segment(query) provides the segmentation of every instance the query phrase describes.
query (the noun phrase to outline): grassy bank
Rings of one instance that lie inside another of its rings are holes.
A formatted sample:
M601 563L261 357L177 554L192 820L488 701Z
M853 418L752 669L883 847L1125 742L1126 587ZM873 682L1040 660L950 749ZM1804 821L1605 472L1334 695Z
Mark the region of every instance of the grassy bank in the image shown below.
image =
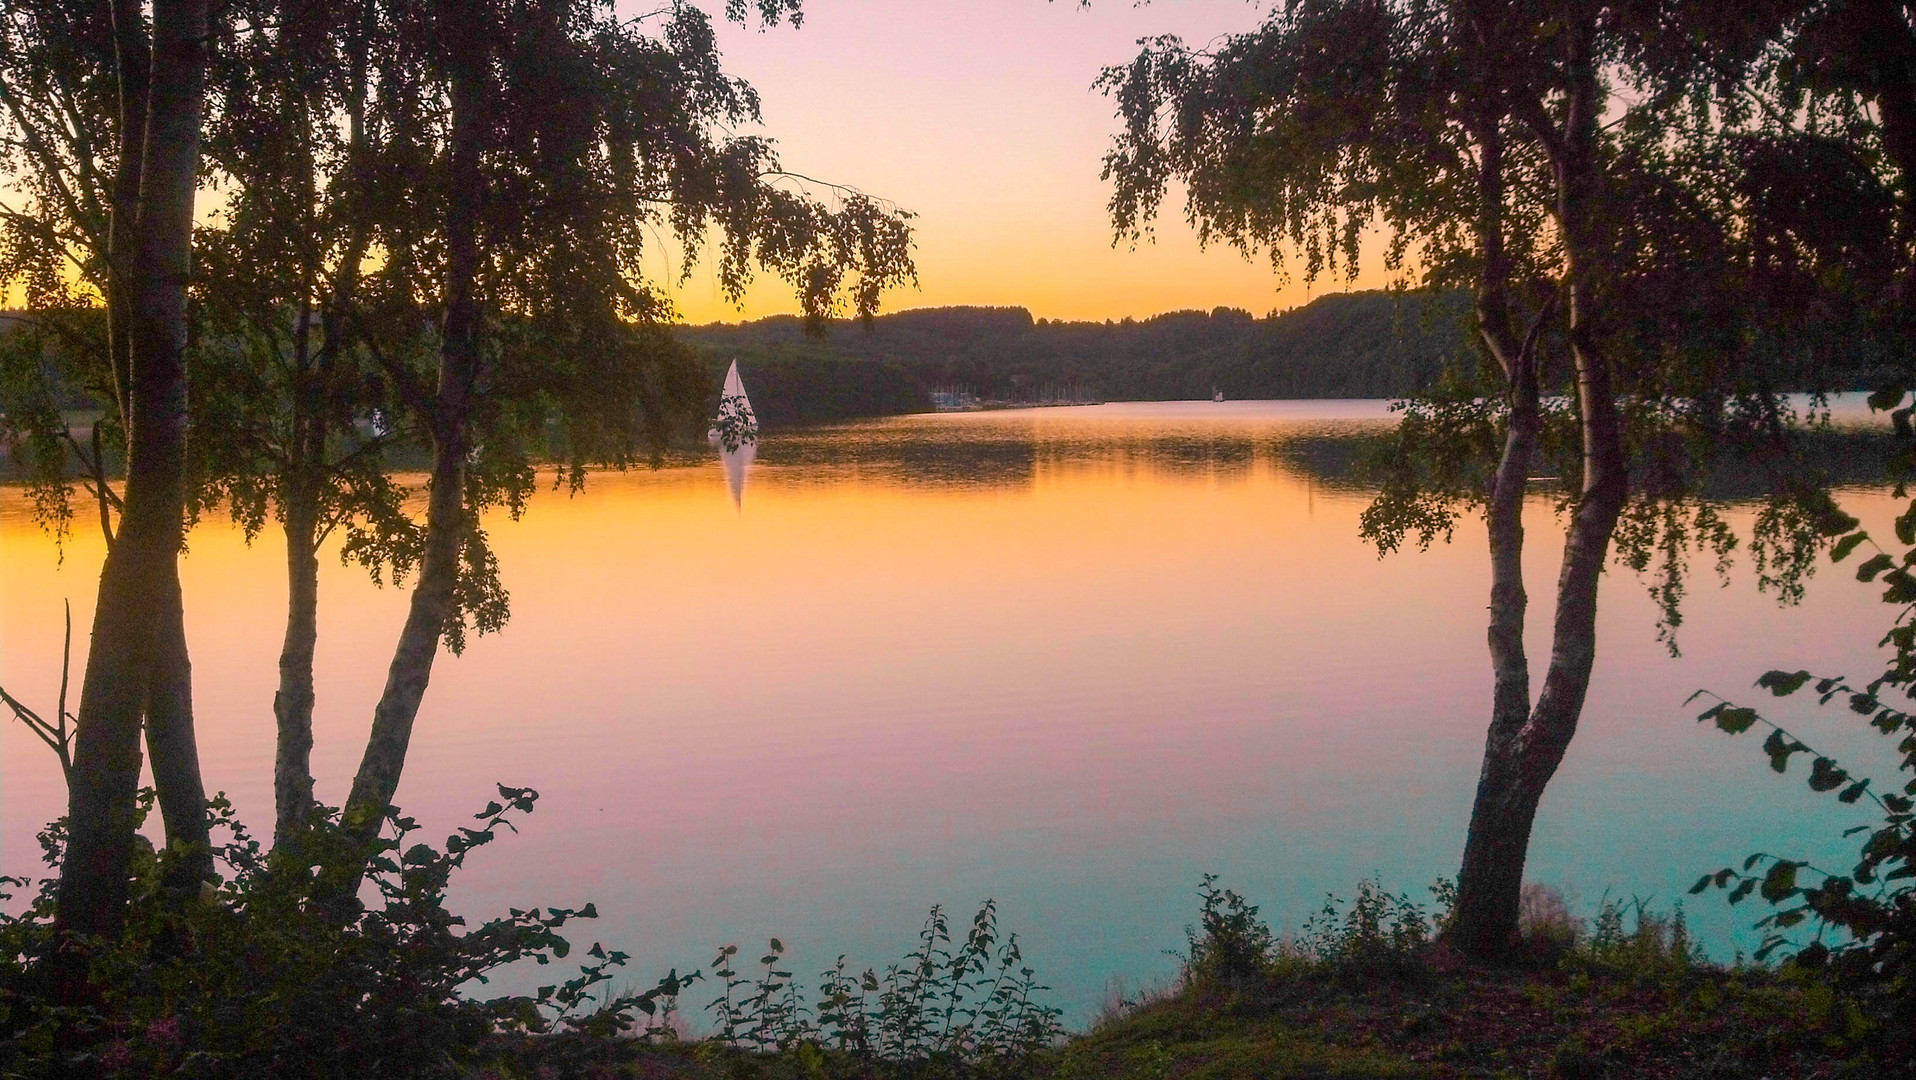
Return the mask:
M1421 907L1366 883L1350 905L1330 904L1296 936L1276 940L1242 899L1206 884L1202 931L1194 929L1178 983L1137 1001L1112 1001L1087 1033L1011 1055L930 1052L899 1057L841 1038L801 1038L788 1045L747 1046L735 1039L614 1041L515 1039L498 1043L488 1078L572 1075L717 1080L882 1077L1021 1077L1041 1080L1278 1077L1582 1078L1906 1076L1912 1068L1909 1034L1888 998L1866 989L1839 987L1825 972L1797 967L1705 964L1686 933L1680 909L1668 915L1611 904L1588 926L1570 918L1552 893L1538 890L1528 906L1521 959L1498 970L1466 967L1440 943Z

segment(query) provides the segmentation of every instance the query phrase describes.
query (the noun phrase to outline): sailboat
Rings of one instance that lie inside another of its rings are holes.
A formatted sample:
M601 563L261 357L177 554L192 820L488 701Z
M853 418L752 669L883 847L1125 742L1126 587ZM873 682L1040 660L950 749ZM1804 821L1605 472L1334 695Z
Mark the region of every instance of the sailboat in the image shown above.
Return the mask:
M1212 399L1213 402L1220 403L1224 401L1225 399L1224 393L1220 390L1214 388L1214 393Z
M758 423L739 374L736 358L730 366L722 390L717 414L708 433L708 440L719 448L729 487L735 506L742 508L742 497L747 469L755 457Z

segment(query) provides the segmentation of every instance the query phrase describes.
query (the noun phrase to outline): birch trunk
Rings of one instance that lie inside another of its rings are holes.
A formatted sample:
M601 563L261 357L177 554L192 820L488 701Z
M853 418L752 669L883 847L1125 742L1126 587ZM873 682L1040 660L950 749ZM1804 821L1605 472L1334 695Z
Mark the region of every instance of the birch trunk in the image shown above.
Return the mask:
M279 685L273 701L277 732L275 768L276 845L306 822L315 799L310 760L313 743L312 718L316 695L313 669L317 636L318 575L316 499L304 489L311 486L305 477L296 477L291 481L284 527L287 549L288 597L287 619L279 665Z
M316 354L310 350L311 312L303 312L296 340L296 380L283 518L287 546L288 614L279 663L279 685L273 701L277 732L275 770L276 846L308 821L316 802L311 766L316 689L313 669L317 643L318 549L327 531L322 496L329 481L327 402L338 388L346 348L345 312L353 301L369 239L364 207L351 207L360 222L349 235L333 274L327 279L318 314L321 341ZM366 174L367 139L364 118L368 88L366 43L372 32L372 6L361 5L350 43L351 75L346 106L349 125L347 160L348 205L359 202L370 179ZM288 3L289 15L296 15L298 3Z
M477 208L485 194L479 158L483 147L483 59L461 19L460 4L444 2L435 11L447 38L452 112L446 228L447 258L446 307L442 331L438 382L432 408L433 462L424 553L408 616L400 635L363 758L346 805L345 824L351 835L366 841L376 836L397 789L414 725L446 622L452 613L460 552L468 525L464 494L467 456L470 450L470 397L478 368L477 343L479 316L474 287L479 262Z
M140 758L139 738L149 696L163 697L156 747L156 780L164 783L163 804L178 807L200 780L191 738L190 684L177 586L177 560L183 529L183 454L186 431L184 358L186 301L207 29L206 0L159 0L153 8L154 30L136 228L137 251L129 294L128 467L120 532L103 568L90 654L76 722L75 766L69 801L70 833L57 894L56 932L115 938L123 929ZM205 842L204 799L194 815L168 814L168 840ZM127 5L115 4L116 22ZM127 26L115 27L124 43Z
M176 560L168 560L162 568L164 574L154 590L161 604L155 629L154 655L146 704L146 737L168 848L177 858L165 883L176 896L197 896L201 882L211 879L214 871L207 817L207 802L199 764L194 722L190 655L184 625L183 595Z
M1557 192L1556 215L1563 231L1570 346L1577 374L1583 457L1582 487L1566 538L1557 590L1550 665L1535 706L1528 701L1528 668L1522 641L1524 606L1521 572L1523 479L1536 431L1523 432L1513 399L1513 420L1488 511L1492 564L1490 645L1497 682L1492 718L1460 872L1453 939L1467 956L1490 961L1507 955L1516 940L1523 874L1528 845L1543 792L1561 762L1579 721L1595 658L1597 593L1610 542L1629 487L1609 363L1595 345L1589 264L1598 188L1595 155L1597 90L1592 48L1593 25L1587 19L1568 26L1570 86L1563 129L1549 134ZM1528 401L1534 419L1534 380Z

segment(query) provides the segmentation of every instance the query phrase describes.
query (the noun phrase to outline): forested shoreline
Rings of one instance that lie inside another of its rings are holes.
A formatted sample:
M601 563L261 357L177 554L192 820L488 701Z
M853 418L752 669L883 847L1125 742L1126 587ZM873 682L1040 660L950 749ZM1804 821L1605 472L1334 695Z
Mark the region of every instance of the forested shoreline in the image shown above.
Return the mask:
M795 315L679 328L676 334L719 367L737 357L755 402L766 401L774 421L836 419L861 413L837 411L838 397L805 385L840 364L858 364L870 383L888 389L889 396L863 403L871 415L910 411L905 384L925 394L943 389L997 402L1207 399L1218 391L1233 399L1402 397L1427 388L1439 378L1448 359L1469 356L1466 296L1373 290L1325 295L1295 309L1258 318L1239 308L1169 312L1141 319L1097 322L1037 319L1025 308L924 308L879 315L868 324L836 319L816 333ZM779 392L760 393L754 371L771 373ZM779 395L805 387L808 399L787 405Z

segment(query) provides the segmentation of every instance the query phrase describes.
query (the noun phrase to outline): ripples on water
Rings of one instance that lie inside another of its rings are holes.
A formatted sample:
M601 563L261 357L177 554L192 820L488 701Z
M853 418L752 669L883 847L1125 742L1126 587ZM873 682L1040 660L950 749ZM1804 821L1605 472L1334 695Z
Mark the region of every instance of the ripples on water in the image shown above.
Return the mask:
M1388 430L1384 402L1197 402L915 417L766 435L738 509L716 462L700 455L651 471L594 477L584 495L541 494L521 522L488 521L515 608L511 626L436 667L399 801L436 833L451 831L503 780L546 794L524 834L480 852L455 902L476 915L507 905L598 903L596 936L657 969L699 967L716 944L780 935L807 974L845 950L858 965L896 959L933 901L964 909L990 894L1077 1021L1094 1009L1108 979L1166 977L1201 873L1218 870L1283 928L1370 873L1411 892L1455 868L1489 705L1482 527L1465 520L1452 544L1381 560L1357 539L1356 441ZM1697 875L1764 845L1842 860L1838 831L1855 813L1770 774L1755 748L1700 729L1680 702L1701 685L1739 695L1768 666L1862 672L1885 614L1846 574L1819 574L1802 609L1783 611L1755 592L1744 562L1725 587L1697 580L1676 661L1658 646L1644 583L1618 568L1606 579L1598 666L1583 727L1541 811L1530 876L1562 886L1586 909L1607 893L1673 902ZM249 549L232 526L213 520L194 533L185 571L206 777L264 829L271 816L272 698L285 583L274 536ZM406 598L328 560L322 583L316 770L321 797L341 799L356 763ZM83 530L59 562L14 490L0 493L0 681L32 702L56 692L60 600L87 626L101 549ZM0 873L32 869L34 828L63 809L52 759L17 726L0 743ZM1531 656L1543 658L1561 530L1541 496L1530 508ZM1886 756L1847 722L1780 709L1814 743L1866 762ZM1689 913L1720 954L1752 940L1711 896ZM1851 492L1845 505L1880 529L1895 511L1885 496Z

